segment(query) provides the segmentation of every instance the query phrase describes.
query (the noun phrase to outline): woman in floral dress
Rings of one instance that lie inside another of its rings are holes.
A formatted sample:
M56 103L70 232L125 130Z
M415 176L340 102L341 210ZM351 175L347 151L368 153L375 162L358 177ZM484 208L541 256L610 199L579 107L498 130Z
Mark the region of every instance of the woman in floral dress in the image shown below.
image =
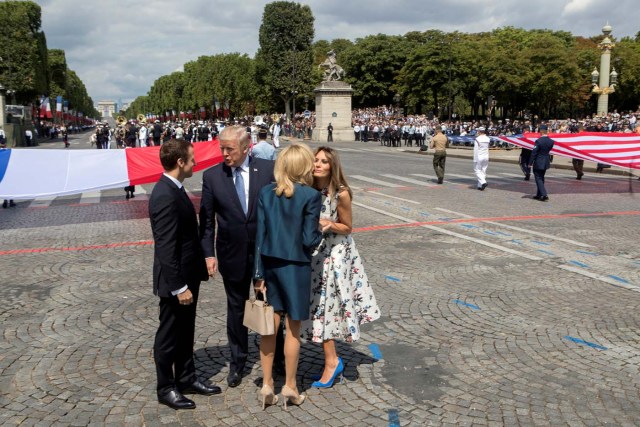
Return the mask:
M324 371L311 386L321 388L327 388L332 386L336 378L341 377L344 367L343 360L336 354L335 339L351 342L360 339L360 325L378 319L380 315L380 311L364 270L362 261L351 235L352 223L351 191L342 172L337 152L327 146L316 149L314 169L314 187L323 194L323 203L320 218L320 227L324 234L324 239L312 260L312 270L310 319L304 325L304 337L309 340L322 343L325 357Z

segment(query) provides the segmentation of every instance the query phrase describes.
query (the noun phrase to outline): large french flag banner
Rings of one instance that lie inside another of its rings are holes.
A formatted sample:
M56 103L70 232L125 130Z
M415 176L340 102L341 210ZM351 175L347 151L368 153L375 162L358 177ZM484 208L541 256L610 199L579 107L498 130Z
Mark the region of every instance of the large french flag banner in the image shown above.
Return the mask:
M31 199L40 197L69 195L92 191L153 183L157 182L164 171L159 158L160 146L109 150L5 149L0 150L0 199ZM221 162L223 158L219 148L218 139L211 141L193 143L196 166L193 171L203 170Z
M555 134L548 134L555 143L550 154L602 163L629 169L640 169L640 133L605 133L583 132L573 134L569 133ZM500 136L495 137L504 141L521 147L533 149L536 140L541 136L537 133L524 133L524 135Z

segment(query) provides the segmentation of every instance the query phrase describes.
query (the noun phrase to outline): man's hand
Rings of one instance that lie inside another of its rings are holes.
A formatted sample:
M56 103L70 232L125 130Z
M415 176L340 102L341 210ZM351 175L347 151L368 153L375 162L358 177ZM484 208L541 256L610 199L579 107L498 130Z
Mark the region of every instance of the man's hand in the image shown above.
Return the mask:
M177 295L180 305L189 305L193 303L193 296L190 290L188 288L187 290Z
M209 277L213 277L213 276L217 271L217 259L214 257L208 257L210 258L206 258L206 265L209 276Z

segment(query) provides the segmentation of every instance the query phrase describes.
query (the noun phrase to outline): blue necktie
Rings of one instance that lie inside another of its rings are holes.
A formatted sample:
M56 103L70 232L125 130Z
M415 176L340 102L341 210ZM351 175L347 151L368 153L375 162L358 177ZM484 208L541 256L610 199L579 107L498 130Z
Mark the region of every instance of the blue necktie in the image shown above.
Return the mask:
M242 168L238 167L235 172L235 185L236 191L240 201L243 211L246 216L247 213L247 208L245 196L245 191L244 180L242 174Z

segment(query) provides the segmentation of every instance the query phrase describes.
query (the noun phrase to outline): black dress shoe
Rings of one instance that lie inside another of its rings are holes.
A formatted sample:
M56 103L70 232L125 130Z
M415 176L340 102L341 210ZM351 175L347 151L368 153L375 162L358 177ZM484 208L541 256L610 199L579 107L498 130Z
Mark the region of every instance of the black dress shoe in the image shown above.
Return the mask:
M524 177L524 181L529 181L530 180L530 176L528 175Z
M239 372L233 371L231 371L228 376L227 378L227 382L230 388L231 387L236 387L241 384L242 378Z
M437 184L443 184L443 178L438 178Z
M184 409L193 409L196 407L195 403L191 400L182 395L179 391L175 390L170 390L170 391L161 395L158 395L158 402L165 405L177 410Z
M208 385L196 380L195 382L185 388L180 390L181 393L186 394L214 395L222 392L221 388L217 386L212 385Z
M482 183L481 189L484 190L487 186L489 184L485 183L483 185Z
M543 196L538 200L545 202L549 200L549 197L547 196Z
M531 197L536 200L540 200L541 196L536 195L536 196Z

